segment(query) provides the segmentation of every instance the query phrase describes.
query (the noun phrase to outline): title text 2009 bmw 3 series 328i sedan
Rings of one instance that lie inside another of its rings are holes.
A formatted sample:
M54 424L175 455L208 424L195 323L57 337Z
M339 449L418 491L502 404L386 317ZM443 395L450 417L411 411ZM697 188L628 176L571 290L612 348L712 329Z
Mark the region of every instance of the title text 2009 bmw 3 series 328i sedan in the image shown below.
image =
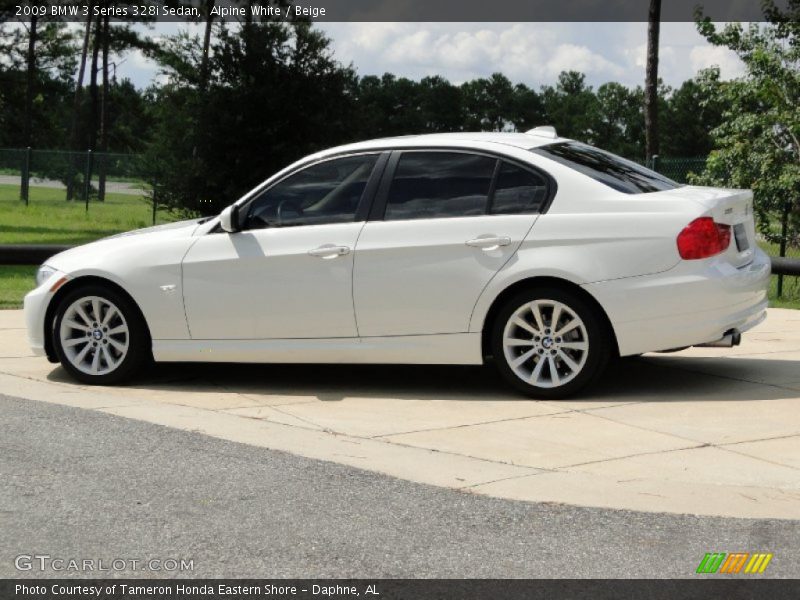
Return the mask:
M426 135L368 141L319 152L285 168L212 219L171 224L110 237L51 257L38 273L38 287L24 298L30 345L83 382L105 384L126 380L148 361L458 364L480 364L490 355L509 384L534 397L561 398L593 382L612 358L710 343L729 345L765 317L769 259L756 245L751 192L686 186L604 151L557 136L552 128L544 127L525 133L467 133Z

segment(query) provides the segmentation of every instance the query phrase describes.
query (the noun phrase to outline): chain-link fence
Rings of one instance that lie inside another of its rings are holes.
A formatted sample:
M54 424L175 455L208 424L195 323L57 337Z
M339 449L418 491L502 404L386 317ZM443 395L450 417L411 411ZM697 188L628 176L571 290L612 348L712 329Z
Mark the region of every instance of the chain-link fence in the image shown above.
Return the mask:
M94 206L107 202L114 205L139 205L142 210L148 210L151 222L156 223L159 214L157 198L154 199L152 175L143 158L139 155L85 151L79 152L29 149L0 149L0 202L19 201L27 205L61 201L81 203L87 212Z
M650 165L653 169L679 183L688 183L690 174L700 174L705 167L706 157L700 157L689 158L683 157L655 157Z

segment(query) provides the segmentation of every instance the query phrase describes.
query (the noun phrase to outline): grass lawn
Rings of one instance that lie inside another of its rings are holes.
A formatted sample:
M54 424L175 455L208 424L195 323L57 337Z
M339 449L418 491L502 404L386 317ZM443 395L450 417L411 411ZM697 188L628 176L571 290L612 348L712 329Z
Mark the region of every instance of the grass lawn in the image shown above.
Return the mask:
M778 276L772 276L770 283L769 295L771 307L795 309L800 309L800 279L797 277L792 277L784 276L783 283L783 293L781 299L777 298L777 286Z
M65 202L65 190L31 186L29 206L19 201L19 186L0 184L0 244L32 243L73 245L83 243L120 232L152 225L152 208L143 196L114 193L107 193L105 202L90 202L88 213L83 202ZM166 222L176 218L168 213L158 212L157 222Z
M22 297L35 286L35 275L37 266L18 265L0 266L0 309L8 309L21 308L22 302Z
M74 245L88 242L113 234L152 225L152 207L143 196L113 193L107 193L105 202L91 202L87 213L83 202L65 202L65 190L31 186L29 206L25 206L19 199L19 186L0 184L0 244L53 244ZM17 308L21 307L23 295L35 286L36 266L10 266L0 265L0 309ZM177 216L159 211L157 215L157 224L175 220Z
M772 275L770 283L769 295L770 301L770 306L774 307L783 308L800 309L800 277L783 276L783 292L780 300L777 296L778 276ZM764 242L760 242L761 248L767 253L772 256L779 256L779 249L778 245ZM787 252L791 257L800 259L800 255Z

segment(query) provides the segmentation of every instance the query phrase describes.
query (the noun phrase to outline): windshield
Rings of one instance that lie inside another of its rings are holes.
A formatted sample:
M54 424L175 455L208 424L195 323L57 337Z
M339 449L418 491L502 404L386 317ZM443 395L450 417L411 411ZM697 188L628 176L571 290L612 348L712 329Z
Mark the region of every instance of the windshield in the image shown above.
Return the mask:
M578 142L562 142L529 149L530 151L560 163L584 174L620 192L631 194L654 192L678 188L679 184L664 176L638 164L597 148Z

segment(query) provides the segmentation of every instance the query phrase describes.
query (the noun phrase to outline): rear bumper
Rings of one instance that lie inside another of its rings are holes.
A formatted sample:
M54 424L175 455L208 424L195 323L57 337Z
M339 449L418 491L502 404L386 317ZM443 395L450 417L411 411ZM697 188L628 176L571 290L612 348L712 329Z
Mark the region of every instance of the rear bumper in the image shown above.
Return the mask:
M678 266L664 273L589 284L582 286L597 299L606 311L616 334L621 356L682 347L718 340L729 330L736 329L743 332L755 326L765 318L770 271L769 257L757 248L753 261L748 265L737 269L718 257L701 261L682 261Z

